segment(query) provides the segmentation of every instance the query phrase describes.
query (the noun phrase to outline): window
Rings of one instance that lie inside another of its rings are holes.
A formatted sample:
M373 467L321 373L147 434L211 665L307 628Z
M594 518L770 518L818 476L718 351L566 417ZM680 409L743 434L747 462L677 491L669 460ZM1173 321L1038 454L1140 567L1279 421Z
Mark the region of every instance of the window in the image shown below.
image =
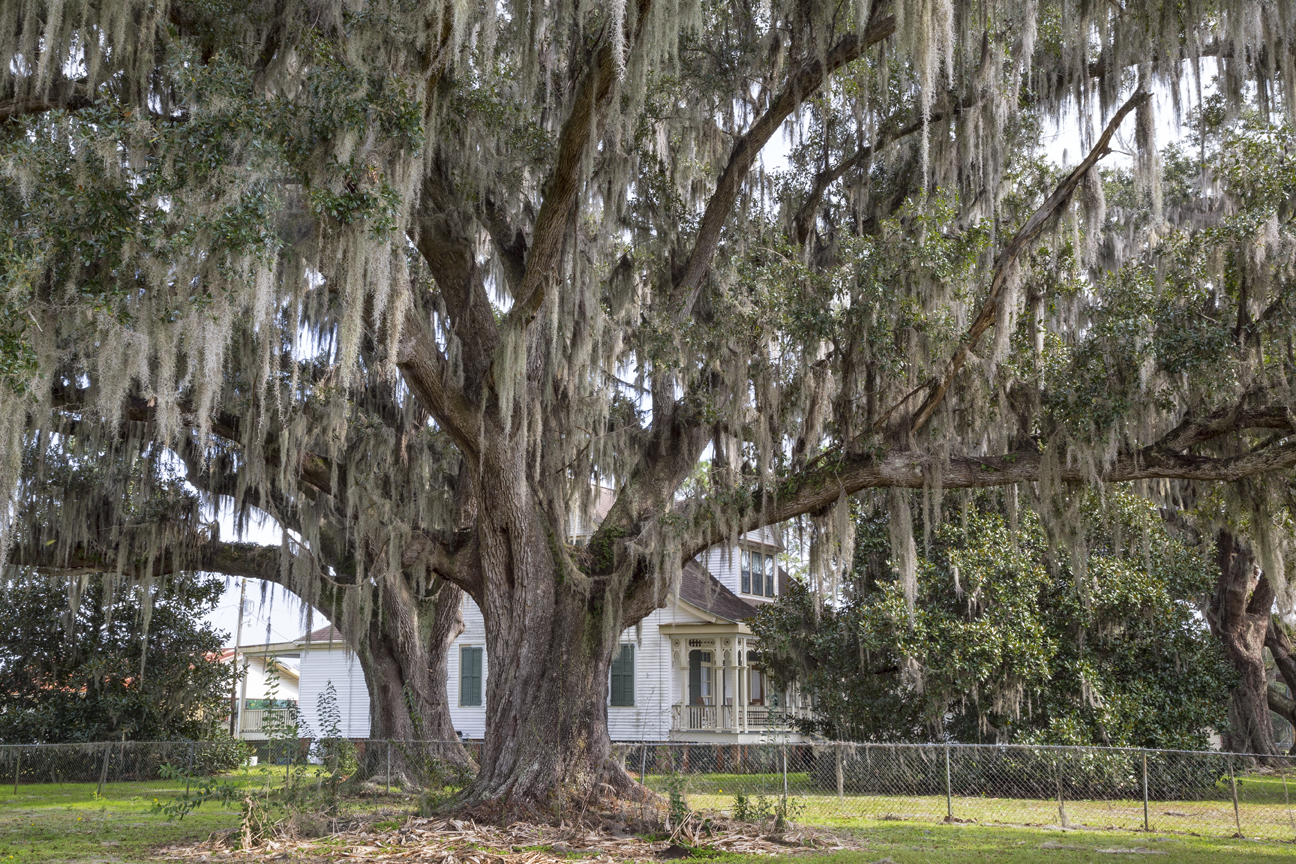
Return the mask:
M461 647L460 656L460 679L459 702L460 706L480 706L482 702L482 681L483 647Z
M692 650L689 654L689 705L705 706L714 704L712 700L712 655L710 651Z
M776 561L774 556L742 549L741 554L741 580L740 585L741 593L761 597L773 598L775 594L776 578Z
M634 706L634 645L630 643L623 643L618 654L613 660L611 668L610 685L610 706Z

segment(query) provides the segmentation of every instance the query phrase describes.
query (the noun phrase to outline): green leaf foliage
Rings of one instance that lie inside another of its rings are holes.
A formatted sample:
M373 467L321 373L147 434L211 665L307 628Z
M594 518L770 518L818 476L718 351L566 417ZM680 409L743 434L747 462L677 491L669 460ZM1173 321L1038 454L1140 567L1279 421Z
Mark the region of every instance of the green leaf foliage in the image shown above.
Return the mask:
M919 544L918 593L912 618L890 564L886 517L859 512L853 576L836 603L821 603L801 582L756 620L766 663L779 679L801 676L814 695L821 715L818 732L858 740L904 741L953 739L961 742L1083 744L1194 749L1206 746L1210 731L1226 728L1231 669L1198 610L1214 579L1210 563L1168 534L1154 508L1128 493L1109 489L1105 500L1086 499L1086 565L1080 577L1067 552L1052 547L1038 517L1027 511L1014 531L996 494L979 495L951 520L935 528L925 549Z
M155 588L151 597L144 597L144 587L112 593L113 580L98 577L80 582L84 592L70 604L68 584L28 571L6 582L2 599L7 613L0 617L0 743L47 743L116 740L124 736L131 740L207 739L219 736L227 716L233 666L218 660L225 635L200 619L219 602L224 584L217 578L186 576L173 578ZM151 605L146 635L143 626L144 603Z

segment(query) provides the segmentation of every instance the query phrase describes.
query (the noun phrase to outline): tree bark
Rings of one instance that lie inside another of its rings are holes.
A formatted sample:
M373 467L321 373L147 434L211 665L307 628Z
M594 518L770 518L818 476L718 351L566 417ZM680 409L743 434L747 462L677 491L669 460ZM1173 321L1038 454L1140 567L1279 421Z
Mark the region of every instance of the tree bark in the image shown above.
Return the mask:
M624 623L606 604L620 604L620 591L608 591L609 579L580 575L567 559L559 532L537 503L524 476L525 456L513 448L495 465L490 464L498 451L490 450L485 468L479 475L481 582L474 594L484 617L487 651L486 734L478 776L462 802L492 817L558 818L570 805L578 808L605 797L638 797L639 787L612 758L606 706L609 669Z
M1231 727L1222 737L1225 751L1274 755L1277 751L1269 710L1264 654L1265 642L1274 600L1274 593L1265 576L1258 571L1253 553L1243 540L1227 531L1221 531L1217 537L1216 547L1219 576L1207 618L1213 632L1220 640L1240 679L1230 695L1229 715Z
M451 643L465 629L461 611L462 590L439 579L435 592L421 598L416 596L404 578L387 580L383 587L380 608L359 624L357 638L353 640L370 696L370 740L394 741L391 759L391 775L395 784L410 787L427 783L429 773L443 767L470 771L476 766L459 741L450 713L447 686L447 657ZM371 769L386 773L385 759L381 766L373 762Z
M1265 645L1270 651L1278 673L1287 689L1285 694L1274 684L1269 684L1267 691L1269 709L1281 716L1296 729L1296 669L1296 652L1285 625L1277 616L1271 616L1266 634ZM1296 737L1288 754L1296 756Z

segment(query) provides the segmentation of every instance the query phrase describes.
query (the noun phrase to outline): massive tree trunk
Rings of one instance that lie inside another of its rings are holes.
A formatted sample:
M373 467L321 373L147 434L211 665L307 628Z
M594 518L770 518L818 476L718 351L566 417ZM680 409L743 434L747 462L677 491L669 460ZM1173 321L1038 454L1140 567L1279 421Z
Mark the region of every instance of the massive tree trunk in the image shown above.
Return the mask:
M474 592L484 618L487 650L486 733L477 780L464 799L469 806L486 806L495 812L555 819L573 802L590 803L598 798L636 796L638 786L612 758L606 704L609 670L623 624L621 610L606 608L621 601L621 595L608 590L608 578L583 576L567 560L560 526L537 503L525 479L522 459L513 454L505 464L487 467L480 478L481 589Z
M1272 754L1277 752L1269 710L1268 688L1264 658L1265 641L1273 605L1274 593L1265 576L1258 571L1253 553L1243 540L1227 531L1221 531L1217 538L1218 582L1209 608L1208 620L1213 632L1221 641L1239 679L1230 696L1229 716L1232 728L1223 735L1224 749L1233 752Z
M451 643L464 629L461 608L462 590L440 579L431 594L418 598L404 578L385 580L379 608L357 626L354 643L370 696L370 739L403 742L392 750L392 774L406 786L425 780L424 774L442 764L469 771L475 765L460 743L449 712L447 685L447 657Z

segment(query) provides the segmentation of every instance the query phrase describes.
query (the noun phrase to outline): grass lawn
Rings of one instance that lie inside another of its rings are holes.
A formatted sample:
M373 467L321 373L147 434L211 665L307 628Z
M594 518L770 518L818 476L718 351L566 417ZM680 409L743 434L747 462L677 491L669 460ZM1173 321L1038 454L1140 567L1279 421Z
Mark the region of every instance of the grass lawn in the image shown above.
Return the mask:
M1250 775L1237 778L1239 806L1236 817L1227 781L1222 781L1202 800L1149 801L1148 824L1153 832L1196 834L1227 838L1236 833L1239 820L1245 837L1275 840L1296 840L1296 780L1274 775ZM807 773L787 774L792 819L814 824L846 828L899 822L934 823L944 820L947 806L944 795L872 794L845 793L842 797L811 786ZM711 774L682 777L682 793L691 808L734 813L738 793L748 797L748 806L772 807L782 787L781 774ZM1053 828L1062 825L1057 800L956 796L951 803L955 818L983 825L995 824ZM1063 807L1069 827L1141 831L1145 823L1142 799L1065 800ZM671 777L649 774L647 784L665 795L671 787Z
M728 856L709 860L714 864L871 864L888 859L895 864L961 864L965 862L1099 862L1154 858L1177 864L1296 861L1296 844L1290 843L1127 831L1062 830L1039 827L936 824L945 803L918 799L891 799L881 805L899 811L886 817L821 819L808 812L803 822L831 822L865 846L864 851L777 859ZM85 864L137 864L158 860L152 857L157 847L201 840L214 831L237 827L239 812L207 804L179 823L149 812L154 798L165 800L183 790L183 786L161 781L149 784L106 784L102 797L96 795L96 784L46 784L21 786L16 797L12 786L0 787L0 864L55 862ZM718 783L710 794L689 796L694 807L713 803L724 808L733 801ZM250 787L265 785L267 775L257 768L233 777ZM926 804L940 804L940 814L926 814ZM964 801L962 806L970 812L974 801ZM368 802L354 801L353 805L366 809ZM280 781L280 768L270 782Z
M15 797L12 785L0 791L0 864L26 864L30 862L136 862L150 860L150 850L161 845L203 839L216 830L234 827L238 822L238 812L207 805L180 822L170 822L149 812L153 795L168 796L174 791L156 785L142 791L136 784L120 784L129 789L114 789L118 784L106 784L103 799L95 799L96 784L44 784L21 787Z
M1296 861L1296 846L1285 843L1229 839L1199 838L1125 832L1055 831L1003 827L891 825L852 830L858 840L867 846L864 850L807 856L791 856L782 860L763 857L725 858L725 864L810 864L871 864L888 860L897 864L1037 864L1070 864L1160 860L1172 864L1264 864Z
M159 846L203 840L213 832L238 826L239 811L207 803L181 821L170 821L151 812L154 799L167 800L184 791L184 782L158 780L145 783L106 783L100 797L95 783L35 784L18 786L17 795L12 785L0 786L0 864L26 864L30 862L151 862L151 851ZM251 788L282 781L283 768L260 769L256 768L231 775L227 778Z

